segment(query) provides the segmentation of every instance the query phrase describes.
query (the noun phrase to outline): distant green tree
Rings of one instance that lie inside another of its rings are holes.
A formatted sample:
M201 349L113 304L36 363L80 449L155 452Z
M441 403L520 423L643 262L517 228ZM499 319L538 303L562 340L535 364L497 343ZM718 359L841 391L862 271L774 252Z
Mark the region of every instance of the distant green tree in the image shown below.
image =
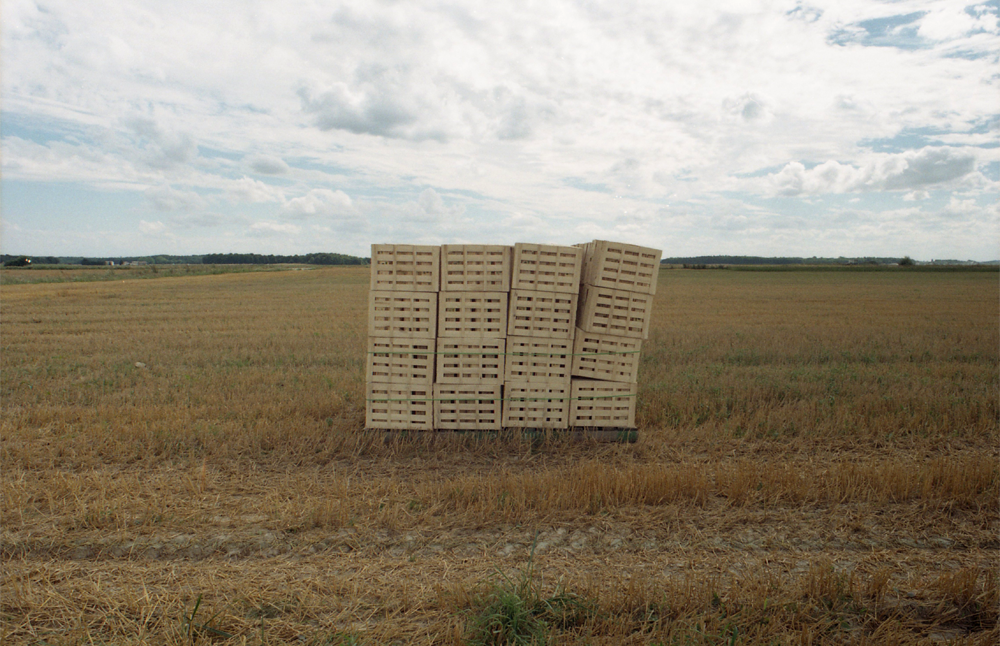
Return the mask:
M21 267L28 266L32 261L27 257L22 256L14 259L8 260L2 264L7 267Z
M915 264L912 258L905 256L898 262L899 266L912 266Z

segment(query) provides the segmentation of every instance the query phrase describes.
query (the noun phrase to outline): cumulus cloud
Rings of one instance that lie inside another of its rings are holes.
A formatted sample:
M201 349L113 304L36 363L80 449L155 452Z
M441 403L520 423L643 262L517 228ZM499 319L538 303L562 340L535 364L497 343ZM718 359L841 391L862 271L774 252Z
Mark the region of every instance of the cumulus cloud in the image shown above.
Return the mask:
M250 170L255 173L269 175L276 175L288 173L291 169L286 162L279 157L260 154L254 154L244 158L244 165Z
M741 96L737 97L731 97L724 100L723 105L724 110L730 114L739 118L745 122L765 122L770 120L773 116L769 101L756 93L748 92Z
M919 35L930 40L941 41L958 38L974 32L981 31L995 34L999 32L998 25L997 9L988 5L981 5L974 8L972 12L967 11L963 3L950 6L941 5L928 12L920 21L918 31Z
M184 191L171 187L168 183L147 188L144 193L146 197L152 204L154 208L160 211L188 211L205 207L205 200L197 193L193 191Z
M254 179L245 176L234 182L228 192L229 197L233 202L240 203L252 203L283 202L283 193L281 190Z
M446 132L433 120L434 107L418 97L408 86L409 82L404 72L397 68L390 70L374 64L358 71L354 84L336 82L328 89L318 92L306 87L300 88L298 92L304 112L313 115L317 127L324 131L343 130L357 134L367 134L393 138L417 140L433 139L443 141L447 139Z
M807 170L801 162L790 162L780 171L766 177L766 192L784 196L796 196L812 194L861 192L883 190L920 190L926 187L943 185L975 173L976 161L975 155L968 151L949 148L926 147L920 150L881 155L859 167L831 160Z
M152 169L161 170L169 170L188 163L197 157L197 146L194 139L190 133L182 131L164 132L154 120L146 117L134 117L125 121L126 125L132 132L136 136L140 159Z
M288 217L296 219L325 218L339 218L355 216L356 212L353 202L347 194L340 190L320 189L312 189L306 195L288 200L282 208L282 212Z

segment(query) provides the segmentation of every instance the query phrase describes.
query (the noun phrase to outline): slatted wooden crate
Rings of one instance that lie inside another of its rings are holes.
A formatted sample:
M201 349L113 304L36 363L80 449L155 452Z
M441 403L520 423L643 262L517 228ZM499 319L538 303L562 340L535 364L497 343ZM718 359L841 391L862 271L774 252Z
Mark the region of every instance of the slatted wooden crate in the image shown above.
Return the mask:
M529 383L541 383L552 382L564 384L570 380L573 360L573 340L544 339L527 337L509 337L507 339L507 355L505 364L504 379L508 382L515 381Z
M443 338L437 340L437 352L435 381L442 384L500 384L504 381L506 359L505 355L506 343L505 339L449 339Z
M369 383L367 387L366 416L366 428L373 429L417 430L430 431L434 429L433 400L433 386L429 384L423 385L405 385Z
M575 331L575 322L577 311L577 294L568 294L528 290L512 289L510 296L509 315L507 329L508 336L521 336L558 339L572 339Z
M577 294L580 284L583 250L576 247L522 243L514 245L511 289L531 290L545 292L570 293Z
M512 247L503 245L443 245L441 249L441 291L509 292L511 279Z
M436 341L432 339L411 339L387 337L368 337L367 374L367 383L418 384L428 385L434 383Z
M370 291L436 292L440 290L440 247L430 245L372 244Z
M570 427L634 427L637 387L636 383L626 383L574 378L571 383Z
M580 293L580 304L577 319L577 327L586 331L624 337L644 339L648 337L653 301L653 295L586 285L582 285Z
M584 252L581 282L590 285L647 294L655 294L662 252L656 249L621 243L596 240L579 246Z
M514 381L505 383L502 424L506 428L530 428L563 429L568 428L570 405L570 384L540 383L536 384Z
M437 337L442 338L503 338L507 335L508 313L508 294L504 292L443 292L438 295L438 328Z
M434 389L434 424L437 430L497 430L501 428L503 405L502 384L435 384Z
M369 295L369 313L368 330L370 336L385 337L435 339L437 334L438 293L393 291L385 292L372 291Z
M573 349L572 376L616 382L636 382L642 341L638 339L604 334L577 329L575 335Z

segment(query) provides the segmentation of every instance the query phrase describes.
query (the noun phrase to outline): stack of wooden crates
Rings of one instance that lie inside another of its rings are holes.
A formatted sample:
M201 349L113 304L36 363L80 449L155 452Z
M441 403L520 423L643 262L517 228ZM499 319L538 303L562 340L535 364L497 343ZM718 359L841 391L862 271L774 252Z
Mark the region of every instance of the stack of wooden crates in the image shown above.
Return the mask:
M626 428L635 426L638 367L642 341L648 337L661 254L659 250L632 245L602 241L595 241L578 246L584 251L582 279L573 351L570 420L573 427L608 428Z
M567 429L571 427L618 428L634 426L637 371L641 341L647 336L660 255L658 250L601 241L571 247L522 243L513 247L498 245L373 245L369 315L366 426L371 429L420 431L431 430Z

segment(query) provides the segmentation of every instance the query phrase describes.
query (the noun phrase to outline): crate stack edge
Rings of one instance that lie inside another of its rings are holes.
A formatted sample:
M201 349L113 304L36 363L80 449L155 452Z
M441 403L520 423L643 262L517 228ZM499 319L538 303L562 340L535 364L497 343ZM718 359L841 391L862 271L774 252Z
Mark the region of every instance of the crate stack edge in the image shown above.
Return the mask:
M582 250L583 257L571 375L572 401L570 423L572 427L607 428L634 427L637 395L637 374L642 341L648 337L662 251L656 249L621 243L597 240L576 246Z
M583 255L583 250L576 247L526 243L518 243L514 246L508 327L503 426L508 428L569 429L570 423L572 357Z
M437 345L438 294L440 282L440 247L426 245L372 244L366 375L366 429L430 431L434 429L433 392Z
M505 365L512 255L512 248L504 245L462 245L441 246L441 289L438 302L438 331L433 411L436 428L442 430L500 430L502 426L503 390Z

